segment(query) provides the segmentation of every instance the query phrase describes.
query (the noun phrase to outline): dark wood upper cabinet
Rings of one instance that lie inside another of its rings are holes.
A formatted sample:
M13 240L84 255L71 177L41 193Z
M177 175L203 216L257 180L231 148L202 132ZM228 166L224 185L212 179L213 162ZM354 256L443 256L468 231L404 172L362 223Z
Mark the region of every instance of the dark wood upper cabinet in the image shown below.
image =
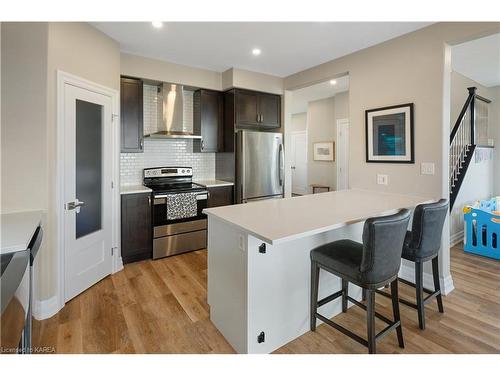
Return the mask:
M223 93L211 90L202 89L195 91L193 99L193 128L194 134L203 136L201 140L197 139L193 140L193 152L215 152L222 151L223 147Z
M120 104L121 110L121 152L126 153L134 153L143 152L143 84L142 80L133 78L121 77L121 81L120 92L121 100Z
M239 89L234 90L235 99L234 103L235 119L235 126L238 127L265 128L279 128L281 125L281 97L278 95Z
M280 128L281 112L281 97L277 95L267 94L260 94L259 97L260 126L263 126L273 128Z
M151 199L151 194L147 193L140 193L136 194L121 194L121 250L123 262L128 263L135 261L152 258L152 222Z
M236 123L241 125L258 126L260 117L259 116L259 93L250 91L242 90L236 90L236 99L235 103L236 115Z

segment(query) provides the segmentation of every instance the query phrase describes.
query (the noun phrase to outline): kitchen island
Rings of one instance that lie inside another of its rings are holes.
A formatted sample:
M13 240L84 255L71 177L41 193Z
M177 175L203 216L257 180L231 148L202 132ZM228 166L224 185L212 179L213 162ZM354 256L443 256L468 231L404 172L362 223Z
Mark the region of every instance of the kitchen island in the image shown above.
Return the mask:
M210 307L210 319L238 353L270 353L309 330L310 262L309 253L315 247L338 239L347 238L361 242L363 223L369 217L391 214L402 208L413 208L418 204L430 201L428 198L355 189L290 198L269 200L231 206L212 208L204 210L208 217L208 303ZM320 275L320 299L340 289L340 278L322 271ZM341 312L341 304L339 300L320 307L319 312L330 318ZM361 289L351 284L349 294L354 298L361 299Z

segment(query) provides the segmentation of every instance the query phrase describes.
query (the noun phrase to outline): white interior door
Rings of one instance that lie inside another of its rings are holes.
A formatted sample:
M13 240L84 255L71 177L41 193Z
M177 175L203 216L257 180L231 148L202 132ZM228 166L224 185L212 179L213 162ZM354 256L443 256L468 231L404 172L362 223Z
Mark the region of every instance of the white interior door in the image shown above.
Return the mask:
M64 233L64 269L65 301L69 300L112 272L112 186L112 126L111 97L65 83L64 88Z
M292 194L307 194L307 133L304 131L299 131L291 133L291 138L292 142L291 147L291 157L292 163L291 167L292 171Z
M344 190L349 188L349 123L348 119L341 119L337 121L337 141L336 154L337 176L337 185L336 190Z

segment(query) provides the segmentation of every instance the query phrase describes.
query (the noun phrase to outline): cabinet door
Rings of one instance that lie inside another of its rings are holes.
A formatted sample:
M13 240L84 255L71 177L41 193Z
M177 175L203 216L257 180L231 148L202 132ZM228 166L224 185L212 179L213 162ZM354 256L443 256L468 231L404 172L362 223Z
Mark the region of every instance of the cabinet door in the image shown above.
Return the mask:
M243 90L236 90L236 102L235 106L236 116L236 123L239 125L244 125L255 126L259 124L259 94L255 92Z
M260 126L274 128L279 128L281 120L281 98L279 95L265 94L260 94L259 97Z
M152 230L151 195L146 193L141 194L123 194L121 197L121 244L122 258L124 263L128 263L140 260L152 258Z
M202 140L196 140L192 143L194 152L218 152L222 147L223 141L222 137L223 133L223 98L222 93L216 91L206 90L200 90L194 93L194 133L202 136Z
M121 77L121 151L121 152L128 153L132 153L143 152L143 85L142 81L138 79L126 78Z
M233 186L221 186L217 187L208 188L209 194L208 207L216 207L229 205L233 204Z

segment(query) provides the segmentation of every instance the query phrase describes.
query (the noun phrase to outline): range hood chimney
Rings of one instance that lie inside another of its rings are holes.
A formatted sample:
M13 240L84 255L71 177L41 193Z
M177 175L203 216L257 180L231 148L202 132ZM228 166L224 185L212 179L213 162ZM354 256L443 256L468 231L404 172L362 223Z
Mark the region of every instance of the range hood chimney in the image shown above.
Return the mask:
M194 134L183 129L184 109L184 102L183 97L184 89L182 85L166 83L163 83L161 87L162 95L163 99L160 105L158 123L159 123L157 132L147 135L147 137L154 138L173 138L196 139L201 139L201 136Z

